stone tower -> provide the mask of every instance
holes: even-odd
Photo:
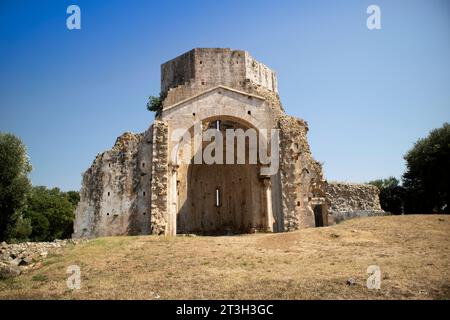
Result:
[[[138,134],[126,133],[118,138],[113,148],[98,155],[92,165],[84,174],[74,229],[74,237],[93,237],[115,235],[135,235],[144,234],[173,235],[181,233],[220,234],[248,233],[261,231],[279,232],[295,230],[304,227],[328,225],[329,218],[326,194],[327,185],[323,178],[321,165],[313,159],[307,140],[308,127],[305,121],[286,115],[280,103],[275,72],[253,58],[246,51],[225,49],[197,48],[161,65],[161,95],[164,99],[161,112],[146,132]],[[276,172],[264,173],[264,165],[260,163],[207,164],[190,161],[180,161],[191,151],[196,155],[208,146],[203,141],[198,145],[186,143],[186,133],[193,133],[197,124],[202,132],[209,128],[225,133],[226,129],[260,132],[279,132],[277,141],[268,135],[266,143],[277,148],[270,148],[270,152],[279,162]]]

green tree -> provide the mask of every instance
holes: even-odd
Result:
[[[14,230],[16,223],[21,215],[26,203],[26,196],[31,186],[28,176],[32,168],[27,155],[26,148],[19,138],[12,134],[4,133],[0,133],[0,241],[9,240]]]
[[[399,185],[399,180],[394,177],[390,177],[386,179],[377,179],[368,183],[378,187],[380,191],[380,196],[379,194],[381,208],[386,211],[395,214],[399,214],[403,213],[404,197],[405,191],[403,187]]]
[[[80,200],[79,192],[77,191],[68,191],[67,193],[66,191],[66,196],[71,203],[72,203],[75,208]]]
[[[163,108],[163,102],[165,98],[165,94],[164,96],[161,92],[160,95],[158,97],[154,96],[150,96],[147,103],[147,110],[150,111],[155,112],[155,118],[157,118],[161,115]]]
[[[24,212],[24,217],[30,219],[32,228],[30,239],[33,241],[52,241],[56,239],[60,239],[69,238],[73,232],[74,211],[77,206],[72,202],[76,195],[72,192],[69,193],[61,192],[58,188],[48,189],[42,186],[33,187],[28,199],[28,203],[27,208]]]
[[[409,213],[430,213],[432,212],[449,213],[450,194],[449,190],[450,180],[450,123],[444,123],[442,127],[437,129],[432,130],[426,138],[420,139],[415,143],[412,149],[408,151],[404,157],[407,169],[403,176],[403,184],[407,191],[405,203],[405,211]]]
[[[14,230],[11,235],[11,241],[14,242],[19,242],[28,241],[30,236],[32,232],[31,220],[28,218],[24,218],[21,214],[17,219]]]

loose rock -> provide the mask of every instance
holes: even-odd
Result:
[[[68,240],[56,240],[53,242],[26,242],[15,244],[8,244],[5,242],[0,243],[0,279],[5,279],[19,275],[24,271],[34,266],[38,266],[40,263],[34,263],[47,257],[49,253],[59,250],[67,245],[74,245],[88,240],[74,240],[70,239]]]

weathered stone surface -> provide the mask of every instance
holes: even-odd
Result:
[[[151,228],[152,234],[163,235],[167,234],[169,232],[168,227],[167,191],[168,169],[168,124],[162,121],[156,120],[153,125],[153,134],[154,138],[152,164],[152,172],[151,189],[150,189],[152,196],[151,213]]]
[[[0,264],[0,279],[6,279],[11,278],[17,276],[21,274],[21,270],[19,267],[10,265],[4,265]]]
[[[324,225],[327,225],[327,210],[325,201],[324,186],[325,182],[323,178],[322,169],[320,164],[312,158],[306,135],[308,130],[307,123],[303,120],[288,116],[282,115],[279,119],[279,124],[281,131],[280,148],[281,162],[280,166],[281,178],[281,183],[283,191],[282,196],[282,200],[286,231],[295,230],[301,227],[306,227],[315,226],[314,212],[312,207],[316,205],[323,207],[323,213]]]
[[[339,222],[343,220],[355,217],[362,216],[382,215],[385,214],[380,205],[379,198],[379,191],[377,187],[369,184],[358,184],[334,182],[336,183],[328,183],[326,187],[326,196],[332,220],[332,222]]]
[[[185,99],[187,99],[214,87],[221,85],[247,92],[249,87],[254,85],[276,93],[278,91],[276,73],[260,62],[251,57],[248,52],[241,50],[234,50],[218,48],[197,48],[165,63],[161,67],[161,92],[167,96],[164,102],[164,106],[167,107]]]
[[[74,225],[74,238],[87,238],[112,235],[139,234],[148,234],[150,229],[150,214],[151,196],[149,189],[151,174],[152,144],[147,142],[152,140],[152,128],[141,134],[125,133],[118,138],[113,148],[98,155],[90,168],[84,173],[79,203],[76,212],[76,217]]]
[[[362,210],[382,211],[379,200],[379,189],[375,186],[367,184],[362,184],[344,183],[336,182],[336,183],[327,183],[326,193],[329,203],[331,212],[342,212]]]
[[[353,286],[357,284],[357,282],[354,278],[350,278],[346,281],[346,285],[351,286]]]

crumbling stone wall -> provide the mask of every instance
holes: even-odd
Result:
[[[278,177],[274,177],[273,182],[278,181],[281,191],[280,198],[280,203],[282,214],[279,218],[283,223],[283,229],[279,231],[291,231],[306,227],[314,227],[315,223],[313,207],[317,205],[322,206],[323,212],[323,219],[326,226],[328,222],[328,208],[325,196],[326,181],[324,180],[322,168],[321,164],[313,159],[307,138],[308,128],[307,122],[303,120],[286,114],[280,100],[278,93],[269,89],[265,86],[259,85],[252,82],[246,82],[244,86],[244,91],[260,96],[264,98],[270,107],[274,118],[277,123],[277,128],[280,129],[280,143],[279,147],[280,155],[280,168]]]
[[[113,148],[98,155],[91,166],[83,175],[82,187],[80,193],[80,200],[75,213],[75,217],[73,238],[87,238],[112,235],[139,234],[147,234],[150,227],[150,214],[151,196],[146,187],[150,183],[146,181],[151,175],[151,146],[146,141],[150,140],[152,134],[150,130],[141,134],[125,133],[117,139]]]
[[[326,187],[326,195],[327,201],[332,218],[332,222],[338,222],[345,219],[358,216],[362,216],[384,214],[379,201],[379,189],[375,186],[367,184],[358,184],[335,182],[333,183],[328,183]]]
[[[310,227],[315,226],[314,216],[311,202],[316,200],[316,205],[323,205],[323,212],[325,223],[327,219],[327,213],[325,200],[324,187],[325,182],[323,178],[322,169],[320,164],[312,158],[306,135],[308,130],[307,122],[287,115],[283,115],[279,117],[280,139],[280,167],[282,191],[282,205],[286,232],[298,229],[302,227]]]

